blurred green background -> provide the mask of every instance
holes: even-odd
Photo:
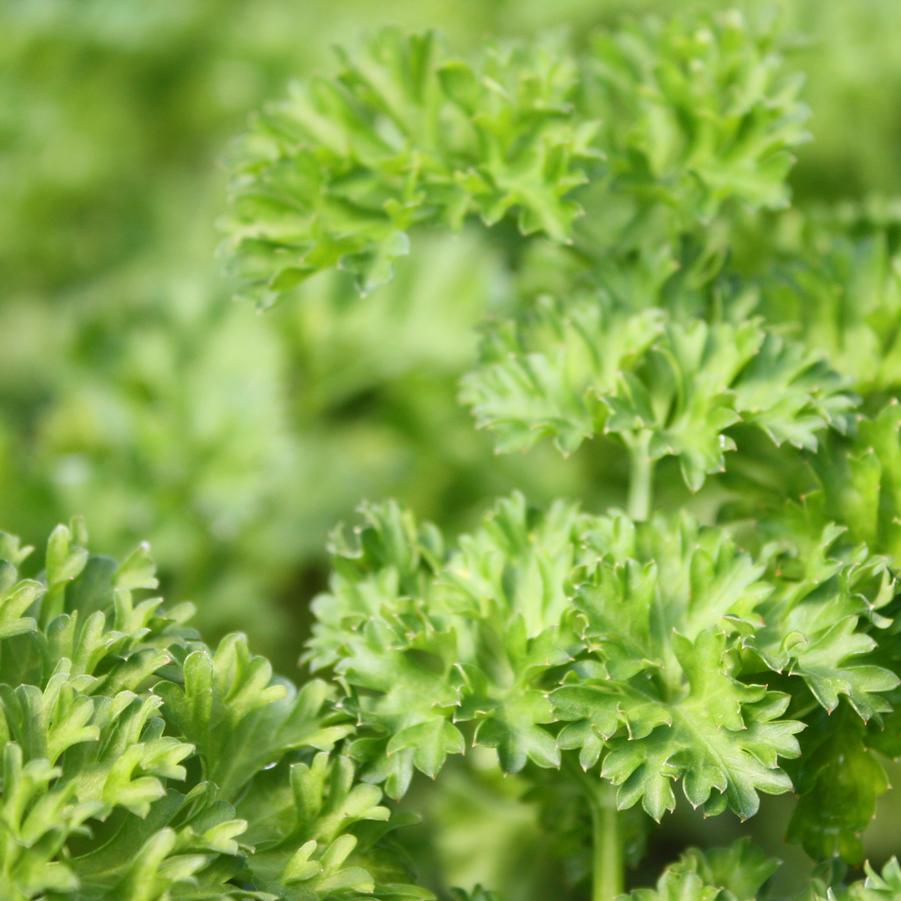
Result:
[[[239,627],[285,671],[291,670],[306,633],[306,604],[323,583],[323,552],[328,529],[366,497],[396,496],[452,531],[469,522],[497,494],[518,486],[538,502],[559,494],[581,497],[589,508],[620,499],[606,496],[600,461],[583,452],[564,464],[549,450],[499,460],[455,401],[457,379],[474,354],[476,324],[489,306],[503,305],[508,278],[502,259],[476,234],[422,238],[392,285],[360,304],[341,275],[314,279],[300,298],[264,315],[234,301],[217,259],[215,221],[225,207],[224,159],[251,110],[284,92],[290,79],[329,65],[332,44],[351,44],[382,24],[437,28],[461,51],[501,34],[532,34],[563,25],[578,33],[629,14],[678,8],[676,0],[444,0],[328,0],[0,0],[0,275],[0,523],[34,543],[73,512],[85,512],[95,547],[118,555],[143,537],[152,541],[169,596],[193,599],[211,637]],[[807,72],[814,141],[804,148],[791,181],[800,206],[901,193],[901,3],[894,0],[786,0],[770,5],[784,16],[798,67]],[[450,805],[453,781],[431,805],[487,825],[482,831],[450,832],[451,840],[507,841],[508,870],[539,878],[520,862],[529,847],[509,830],[493,831],[487,811]],[[465,842],[440,852],[463,867],[471,855]],[[517,806],[526,827],[537,812]]]

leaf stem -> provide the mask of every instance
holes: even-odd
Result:
[[[592,901],[613,901],[624,892],[623,871],[624,867],[621,837],[619,833],[619,814],[616,807],[614,788],[599,781],[591,789],[589,796],[589,804],[591,812],[593,840],[593,853],[592,857],[593,875]]]
[[[614,901],[624,893],[624,866],[623,843],[620,833],[620,816],[616,803],[616,790],[612,785],[588,774],[575,761],[564,758],[564,765],[582,788],[589,807],[592,826],[592,901]]]
[[[650,513],[653,489],[653,461],[649,454],[650,432],[642,432],[628,444],[630,459],[630,475],[627,508],[630,517],[635,521],[644,521],[648,519]]]

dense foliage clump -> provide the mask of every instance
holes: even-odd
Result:
[[[190,628],[191,605],[164,606],[147,544],[117,560],[90,555],[81,518],[52,531],[42,564],[18,538],[0,534],[0,895],[16,899],[171,899],[539,898],[866,901],[901,897],[889,784],[901,752],[900,411],[901,215],[892,198],[824,197],[793,196],[788,177],[815,130],[791,43],[768,17],[720,11],[609,23],[593,32],[497,40],[460,53],[434,32],[388,28],[340,51],[337,72],[305,79],[256,114],[228,156],[229,206],[218,220],[234,292],[266,312],[261,317],[194,275],[175,229],[185,205],[154,195],[140,213],[184,266],[146,282],[123,234],[84,247],[135,295],[125,306],[78,288],[50,330],[27,294],[66,280],[67,231],[37,268],[23,249],[11,274],[15,334],[40,331],[53,359],[32,383],[9,377],[0,427],[0,500],[21,513],[29,534],[51,506],[82,507],[112,545],[146,529],[158,536],[176,583],[199,594],[202,632]],[[219,97],[208,122],[222,129],[237,106],[216,52],[205,9],[182,15],[163,4],[157,25],[184,39],[172,53]],[[91,0],[80,17],[109,26],[72,36],[103,62],[127,45],[138,83],[166,69],[167,52],[104,0]],[[405,497],[362,504],[358,525],[333,530],[326,576],[312,565],[320,528],[358,497],[394,487]],[[251,618],[256,638],[313,672],[297,687],[228,627]],[[212,223],[214,185],[191,191],[193,163],[170,159],[171,197],[198,195],[195,215]],[[277,26],[262,46],[244,47],[253,106],[266,91]],[[53,19],[19,12],[25,49],[54,45]],[[286,595],[313,594],[311,629],[287,628]],[[13,192],[7,214],[42,221],[39,197]],[[24,167],[40,115],[10,145]],[[110,177],[99,210],[115,204],[118,162],[105,155]],[[90,195],[96,171],[69,185],[73,204]],[[172,133],[205,128],[184,112]],[[146,141],[121,153],[140,162]],[[30,109],[24,86],[9,96]]]
[[[730,811],[743,821],[759,812],[761,793],[797,795],[788,835],[817,859],[861,860],[860,836],[887,786],[882,757],[897,755],[898,634],[891,550],[893,407],[882,395],[892,374],[894,295],[886,229],[855,229],[813,216],[789,244],[770,223],[790,217],[786,180],[795,149],[808,138],[800,77],[786,68],[775,35],[731,13],[625,27],[571,51],[560,45],[504,43],[472,62],[451,55],[431,36],[381,32],[361,53],[344,55],[335,79],[310,81],[254,122],[236,159],[227,239],[245,292],[265,307],[322,269],[351,270],[362,295],[388,281],[416,226],[459,226],[473,216],[517,245],[511,259],[513,307],[487,326],[475,367],[462,378],[460,396],[503,453],[527,450],[546,437],[566,456],[593,442],[628,460],[624,508],[598,514],[562,500],[541,511],[517,494],[499,502],[478,528],[451,542],[394,504],[368,506],[353,542],[336,535],[331,589],[317,599],[308,661],[337,675],[358,728],[349,750],[369,778],[399,799],[417,770],[433,778],[470,745],[491,749],[502,771],[521,775],[542,796],[573,792],[591,814],[594,898],[613,898],[623,890],[625,812],[638,805],[656,822],[677,806],[674,785],[708,817]],[[688,855],[660,880],[660,897],[759,897],[773,865],[745,844],[723,853]],[[852,311],[847,317],[817,302],[818,290]],[[850,317],[864,348],[843,331]]]
[[[300,688],[274,675],[268,660],[250,653],[245,636],[232,634],[210,649],[188,625],[192,605],[163,606],[148,549],[143,545],[122,561],[89,553],[82,523],[53,531],[38,579],[20,576],[32,550],[7,533],[0,537],[0,731],[3,740],[2,801],[4,838],[0,861],[0,881],[5,899],[59,897],[137,899],[180,898],[335,898],[377,892],[382,897],[429,897],[429,893],[400,884],[406,875],[404,860],[384,838],[395,827],[376,787],[356,782],[353,762],[334,747],[352,728],[332,706],[333,690],[319,680]]]

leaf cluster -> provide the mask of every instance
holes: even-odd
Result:
[[[779,861],[768,857],[742,839],[731,846],[704,851],[689,849],[678,861],[665,869],[654,889],[640,889],[622,897],[638,901],[678,901],[685,898],[694,901],[784,901],[785,896],[773,892],[768,883],[770,878],[779,868]],[[901,887],[901,869],[896,858],[892,858],[880,873],[867,864],[865,878],[846,886],[833,884],[834,873],[827,872],[799,896],[794,896],[795,901],[885,901],[896,896]]]
[[[350,759],[332,750],[351,728],[331,706],[332,689],[319,680],[299,688],[273,675],[269,662],[251,653],[244,637],[235,633],[209,649],[187,625],[190,604],[164,609],[146,545],[121,562],[88,553],[82,522],[53,531],[38,579],[19,574],[31,551],[5,532],[0,539],[0,728],[3,758],[0,797],[4,835],[0,857],[0,880],[9,899],[76,897],[86,899],[253,898],[344,899],[379,890],[383,897],[429,897],[429,893],[404,885],[405,865],[382,840],[393,827],[378,788],[357,783]],[[369,864],[374,846],[381,848],[373,867]]]
[[[860,549],[848,558],[832,550],[836,535],[829,529],[820,537],[819,558],[796,566],[788,549],[772,544],[755,554],[746,552],[722,529],[703,527],[686,515],[636,524],[620,512],[592,516],[563,501],[540,513],[516,494],[496,504],[479,529],[447,548],[437,531],[393,504],[364,507],[365,521],[350,544],[339,532],[333,542],[335,572],[329,592],[313,602],[318,619],[308,656],[315,667],[332,666],[347,689],[346,705],[360,725],[350,753],[396,798],[406,792],[415,769],[435,778],[449,755],[463,753],[468,742],[495,748],[504,771],[560,767],[566,752],[575,752],[581,766],[618,786],[617,804],[625,809],[639,802],[656,819],[675,806],[673,781],[680,781],[687,800],[713,814],[728,808],[745,818],[757,811],[760,792],[778,794],[793,788],[783,763],[800,755],[797,735],[806,726],[791,711],[846,709],[854,726],[880,728],[897,676],[873,658],[878,636],[891,624],[880,612],[895,594],[884,562]],[[767,681],[777,681],[785,690],[768,689]]]
[[[503,322],[483,341],[480,366],[463,379],[461,397],[472,409],[478,425],[496,432],[499,452],[529,449],[541,437],[550,437],[562,453],[574,452],[585,440],[601,434],[615,435],[628,447],[639,447],[651,462],[671,455],[678,459],[685,484],[694,492],[701,488],[707,475],[725,470],[725,452],[737,449],[729,429],[742,424],[761,430],[776,446],[786,443],[800,449],[817,450],[819,432],[828,427],[846,432],[855,401],[842,377],[830,370],[819,354],[767,330],[761,319],[713,321],[681,317],[653,304],[656,298],[647,298],[645,309],[632,310],[606,293],[593,298],[563,302],[543,298],[517,322]]]
[[[224,221],[225,245],[243,295],[267,306],[312,274],[337,266],[352,273],[362,294],[391,278],[395,258],[408,252],[411,227],[439,223],[456,229],[471,215],[490,225],[512,216],[522,237],[534,235],[581,247],[634,247],[633,233],[668,241],[699,225],[708,227],[728,202],[749,208],[785,206],[785,176],[793,160],[791,149],[804,141],[807,110],[799,98],[800,78],[786,74],[771,28],[759,29],[732,13],[663,23],[654,19],[599,38],[581,52],[556,42],[509,42],[490,47],[472,62],[448,55],[432,33],[406,36],[395,30],[382,31],[352,54],[341,50],[338,74],[296,85],[290,97],[258,116],[233,156],[231,209]],[[584,230],[577,222],[587,209]]]

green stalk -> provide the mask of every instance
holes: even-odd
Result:
[[[630,457],[630,477],[628,493],[627,512],[634,521],[644,521],[648,519],[651,508],[653,485],[653,462],[649,453],[650,433],[645,432],[628,445]]]
[[[564,766],[582,788],[589,807],[592,826],[592,901],[613,901],[624,892],[624,869],[623,840],[620,834],[620,816],[616,804],[616,791],[614,787],[600,780],[596,774],[592,776],[582,770],[576,761],[565,757]]]
[[[612,901],[624,892],[622,839],[619,833],[619,816],[616,806],[614,789],[598,781],[589,794],[589,803],[591,812],[593,841],[593,853],[592,857],[593,875],[592,901]]]

